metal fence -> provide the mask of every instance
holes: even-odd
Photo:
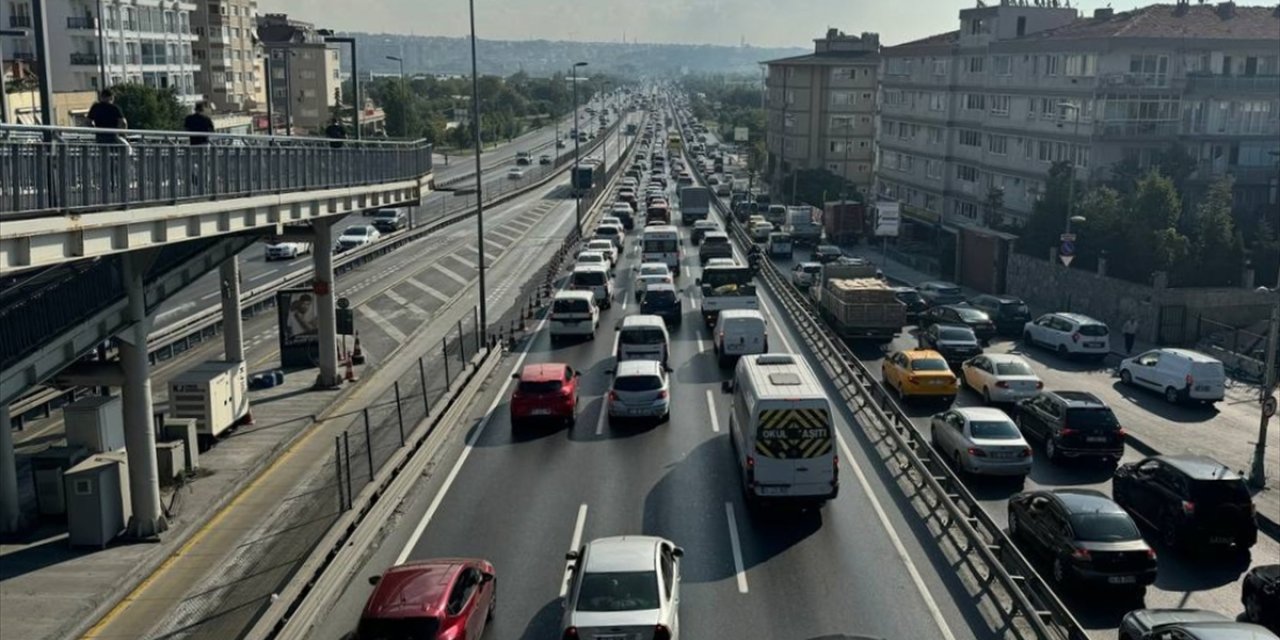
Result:
[[[266,194],[350,187],[419,179],[432,171],[432,145],[425,142],[333,140],[323,138],[206,134],[208,144],[191,145],[193,134],[182,132],[156,132],[15,125],[0,125],[0,218],[8,219],[62,214],[71,211],[149,206],[195,200],[216,200]]]

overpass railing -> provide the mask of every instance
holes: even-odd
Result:
[[[432,172],[432,145],[425,141],[339,140],[325,138],[102,129],[29,125],[0,125],[0,221],[99,210],[122,209],[171,204],[196,200],[218,200],[300,191],[345,188],[420,179]],[[193,138],[208,138],[208,144],[192,144]]]

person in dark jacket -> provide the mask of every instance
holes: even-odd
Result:
[[[342,140],[346,138],[346,132],[345,128],[337,118],[334,118],[325,130],[325,135],[332,140],[330,147],[335,148],[339,148],[343,146]]]
[[[210,117],[205,113],[207,106],[205,102],[198,102],[195,106],[193,113],[187,116],[184,121],[184,129],[189,132],[198,133],[211,133],[215,131],[214,123]],[[209,138],[206,136],[190,136],[190,145],[205,145],[209,144]]]
[[[121,110],[114,102],[114,96],[111,90],[105,89],[99,93],[99,100],[92,105],[87,114],[88,119],[94,128],[111,129],[128,129],[127,120]],[[117,133],[99,133],[96,141],[101,144],[118,144],[122,141]]]

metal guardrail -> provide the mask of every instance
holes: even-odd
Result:
[[[312,190],[344,188],[419,179],[432,173],[432,145],[424,141],[399,142],[293,137],[55,127],[0,124],[0,220],[58,216],[90,210],[128,208]],[[208,144],[191,144],[193,138],[207,138]]]
[[[810,349],[829,369],[832,379],[855,411],[864,410],[875,418],[874,424],[864,426],[889,439],[892,454],[913,486],[914,494],[925,500],[931,511],[945,510],[948,524],[958,530],[968,543],[968,552],[977,555],[989,572],[988,578],[998,583],[1009,596],[1011,610],[1001,612],[1025,620],[1036,637],[1047,640],[1089,640],[1088,634],[1052,590],[950,468],[935,453],[928,441],[853,352],[822,320],[808,299],[800,294],[769,260],[761,262],[760,274],[771,292],[782,305]],[[727,229],[742,246],[751,246],[751,241],[721,199],[715,198],[713,202]],[[696,172],[698,181],[704,181],[700,172]]]

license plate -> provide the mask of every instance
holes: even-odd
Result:
[[[1084,344],[1085,347],[1094,348],[1099,348],[1105,346],[1100,342],[1088,342]]]
[[[1110,584],[1131,584],[1136,583],[1136,576],[1112,576],[1107,579]]]
[[[1206,392],[1210,390],[1210,389],[1209,385],[1196,385],[1195,388],[1196,391]]]
[[[943,379],[928,379],[928,384],[935,386],[940,386],[944,385],[948,382]]]
[[[530,413],[530,415],[543,416],[550,415],[551,411],[549,409],[542,408],[538,409],[533,409]]]
[[[1105,443],[1107,440],[1107,438],[1102,436],[1091,436],[1086,438],[1086,442],[1093,443]]]
[[[1017,456],[1017,452],[994,452],[992,455],[993,458],[1002,459],[1009,459],[1013,458]]]
[[[760,486],[757,492],[761,495],[784,495],[786,491],[785,487]]]

